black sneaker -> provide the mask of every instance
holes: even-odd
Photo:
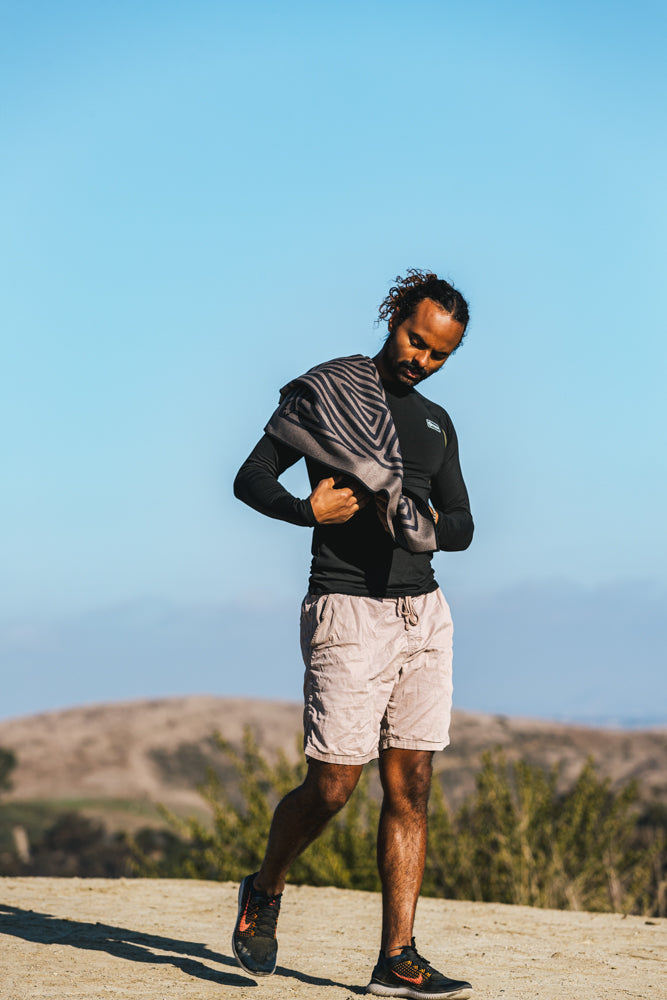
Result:
[[[257,872],[246,877],[241,883],[239,890],[237,919],[232,938],[232,947],[238,963],[245,971],[253,975],[266,976],[273,974],[276,967],[277,954],[276,927],[280,908],[281,894],[272,896],[254,889],[254,880]]]
[[[441,997],[450,1000],[462,1000],[471,996],[472,988],[468,982],[449,979],[435,969],[416,952],[414,937],[411,944],[407,946],[396,956],[387,957],[381,952],[366,992],[380,996],[415,998],[427,997],[436,1000]]]

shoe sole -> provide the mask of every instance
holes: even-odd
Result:
[[[405,986],[391,986],[379,983],[371,982],[366,989],[367,993],[379,996],[410,998],[414,1000],[421,1000],[425,998],[429,1000],[467,1000],[472,994],[472,989],[467,987],[443,992],[429,993]]]
[[[273,967],[270,971],[260,971],[254,970],[245,965],[236,948],[235,939],[236,928],[239,922],[241,914],[244,889],[247,879],[252,876],[248,876],[242,880],[239,888],[238,899],[237,918],[232,936],[232,949],[238,965],[248,974],[252,976],[270,976],[274,974],[277,963],[277,959]]]

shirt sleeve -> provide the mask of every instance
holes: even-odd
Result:
[[[265,433],[241,467],[234,481],[234,493],[237,498],[262,514],[297,525],[315,527],[316,522],[309,499],[298,499],[288,492],[278,481],[280,475],[293,465],[302,457],[301,453],[284,444],[275,441]]]
[[[447,416],[446,425],[447,444],[443,463],[431,482],[431,497],[434,508],[438,514],[436,533],[440,549],[446,551],[460,551],[468,548],[472,540],[474,529],[474,524],[470,508],[469,498],[460,467],[457,437],[451,420]]]

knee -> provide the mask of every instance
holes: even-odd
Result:
[[[426,812],[430,793],[432,774],[432,770],[429,764],[428,769],[421,769],[416,773],[408,784],[405,790],[406,797],[409,803],[410,807],[416,811]]]
[[[403,812],[425,813],[427,810],[432,778],[432,760],[430,754],[420,755],[404,763],[404,766],[392,770],[383,783],[384,799],[388,807]]]
[[[349,799],[351,792],[345,785],[328,783],[318,788],[318,797],[321,809],[329,816],[333,816],[343,808]]]
[[[358,773],[350,768],[337,769],[317,768],[306,778],[306,784],[310,792],[313,808],[321,814],[331,818],[342,809],[347,802],[355,787],[358,779]]]
[[[403,784],[397,791],[397,797],[403,808],[414,812],[425,813],[427,810],[430,792],[431,776],[429,771],[428,775],[420,773],[414,775],[412,779]]]

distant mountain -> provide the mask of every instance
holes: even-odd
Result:
[[[301,706],[293,703],[207,696],[192,696],[78,707],[0,722],[0,746],[12,749],[18,758],[10,801],[65,800],[69,803],[100,803],[111,800],[149,804],[161,802],[185,812],[202,806],[196,787],[204,779],[208,765],[231,777],[232,770],[214,741],[216,732],[238,747],[245,725],[251,728],[261,748],[271,757],[282,749],[294,760],[300,751]],[[621,731],[455,711],[450,748],[436,756],[435,768],[450,804],[456,807],[472,789],[483,751],[501,747],[508,760],[523,759],[546,768],[559,765],[563,788],[574,780],[588,756],[595,757],[600,775],[608,776],[615,786],[637,778],[644,798],[667,801],[667,729]]]

